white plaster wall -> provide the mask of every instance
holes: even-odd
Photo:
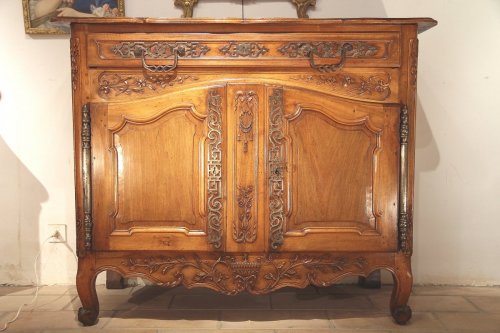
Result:
[[[415,232],[414,270],[416,283],[482,285],[500,284],[500,252],[496,243],[500,235],[500,218],[497,212],[500,202],[500,132],[498,128],[500,121],[500,6],[499,0],[482,0],[478,2],[458,0],[318,0],[317,9],[310,11],[310,17],[398,17],[429,16],[439,20],[439,26],[421,35],[419,73]],[[29,284],[34,281],[33,260],[37,252],[42,249],[40,275],[44,284],[73,284],[76,266],[72,251],[75,244],[70,73],[68,37],[37,37],[24,34],[21,4],[19,0],[0,0],[0,283]],[[246,1],[243,9],[239,0],[225,1],[201,0],[195,12],[196,17],[295,17],[295,8],[287,1]],[[126,11],[128,16],[152,16],[179,17],[180,10],[172,6],[173,0],[126,0]],[[47,236],[48,223],[68,224],[68,245],[42,243]]]

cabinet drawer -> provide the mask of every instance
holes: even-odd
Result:
[[[270,68],[311,67],[311,59],[314,64],[320,65],[341,63],[346,67],[400,67],[400,32],[383,32],[381,33],[365,33],[295,34],[244,34],[167,34],[163,33],[143,34],[88,34],[88,67],[143,67],[143,57],[147,64],[156,65],[165,65],[172,64],[176,54],[179,60],[178,67],[266,67]]]

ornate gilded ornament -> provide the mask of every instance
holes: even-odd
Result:
[[[160,59],[169,58],[177,55],[184,58],[199,58],[210,51],[209,47],[199,42],[174,42],[154,41],[148,42],[143,41],[139,42],[121,42],[115,45],[111,46],[111,51],[116,55],[122,58],[130,59],[139,58]],[[100,51],[101,46],[99,42],[96,42]]]
[[[222,143],[223,139],[222,132],[222,99],[217,90],[210,90],[208,96],[208,242],[218,250],[222,247],[222,219],[223,215],[222,190]]]
[[[269,52],[269,49],[264,46],[257,43],[251,42],[229,42],[228,44],[220,48],[219,47],[219,51],[225,56],[236,58],[240,57],[244,57],[257,58]]]
[[[71,66],[71,70],[72,86],[73,90],[76,90],[78,86],[79,78],[79,72],[80,50],[80,42],[79,38],[74,37],[70,39],[70,48]]]
[[[409,128],[409,119],[407,106],[405,105],[401,108],[400,123],[400,174],[399,203],[398,228],[399,230],[399,243],[400,251],[407,254],[411,254],[412,248],[411,239],[412,241],[412,226],[411,217],[408,212],[408,150]]]
[[[174,0],[174,5],[183,9],[183,13],[182,18],[193,18],[194,6],[197,4],[198,0]],[[297,7],[297,14],[298,18],[308,18],[307,11],[311,6],[316,6],[316,0],[291,0],[293,4]]]
[[[316,0],[292,0],[293,4],[295,4],[297,8],[297,14],[298,18],[309,18],[307,11],[308,10],[310,6],[315,6],[316,4]]]
[[[391,93],[390,85],[391,81],[391,76],[389,73],[379,74],[368,76],[343,73],[313,75],[294,75],[289,78],[296,81],[301,81],[321,86],[325,86],[334,91],[340,92],[350,96],[364,97],[377,100],[385,100],[390,97]]]
[[[182,17],[185,18],[191,18],[193,17],[193,13],[194,5],[199,1],[197,0],[175,0],[174,3],[174,5],[178,7],[182,7],[183,11],[183,13]]]
[[[245,91],[247,92],[238,91],[235,96],[235,112],[239,114],[239,120],[237,140],[239,141],[243,141],[244,145],[244,153],[248,152],[248,142],[253,141],[254,135],[254,115],[258,112],[259,102],[258,95],[253,91]]]
[[[254,190],[253,186],[238,186],[238,195],[237,199],[238,203],[238,222],[233,222],[233,238],[235,242],[240,243],[253,243],[257,238],[257,224],[252,220],[252,216],[251,211],[253,204],[253,200]]]
[[[327,286],[332,284],[342,275],[347,273],[360,274],[367,273],[363,270],[368,267],[368,261],[363,257],[336,256],[332,254],[302,255],[282,257],[270,255],[249,258],[249,255],[239,256],[222,256],[207,260],[203,260],[195,254],[187,254],[189,255],[172,257],[164,256],[140,258],[130,257],[120,263],[126,272],[135,272],[152,276],[159,275],[163,276],[163,286],[172,287],[182,284],[189,287],[198,286],[209,287],[227,295],[235,295],[245,291],[254,294],[265,294],[286,286],[304,286],[308,284],[319,286]],[[196,274],[186,274],[187,270]],[[261,284],[256,282],[261,280],[266,282]]]
[[[98,93],[100,97],[107,99],[113,92],[113,96],[116,97],[121,95],[142,94],[147,90],[156,91],[177,85],[181,85],[189,81],[197,81],[199,78],[193,75],[183,74],[178,75],[156,74],[149,75],[145,74],[121,74],[109,72],[103,72],[98,79]]]
[[[269,123],[269,142],[268,159],[269,181],[269,198],[270,220],[270,240],[272,249],[276,249],[283,244],[284,238],[283,231],[285,219],[284,200],[285,183],[283,174],[286,169],[284,153],[284,140],[283,125],[284,121],[283,90],[277,87],[269,98],[269,108],[270,112]]]
[[[332,41],[329,42],[325,41],[320,41],[316,42],[290,42],[280,47],[278,51],[290,58],[299,58],[297,57],[307,58],[314,56],[321,58],[333,58],[340,57],[343,51],[346,47],[344,46],[353,46],[348,48],[345,53],[346,57],[353,58],[367,58],[375,56],[379,51],[379,47],[364,41],[344,41],[340,42]]]
[[[84,218],[83,223],[85,236],[84,239],[84,247],[89,250],[92,248],[92,231],[93,227],[92,214],[92,199],[91,176],[91,125],[90,108],[88,103],[82,106],[82,128],[81,132],[82,152],[82,168],[83,202],[83,208]]]

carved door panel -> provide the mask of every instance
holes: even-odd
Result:
[[[265,207],[263,194],[265,185],[264,170],[265,163],[264,154],[264,140],[259,130],[264,127],[265,102],[264,85],[229,84],[227,88],[227,99],[228,111],[227,115],[228,151],[227,212],[228,216],[227,245],[226,249],[231,252],[262,252],[266,248],[264,219]]]
[[[268,214],[271,249],[283,251],[314,251],[327,250],[344,251],[397,250],[397,209],[398,187],[397,178],[398,170],[399,126],[399,108],[344,100],[305,90],[282,88],[269,88],[269,117],[267,126],[268,190],[269,209]]]
[[[112,104],[92,104],[91,116],[92,122],[92,174],[94,231],[95,239],[94,246],[100,249],[123,250],[166,250],[207,251],[224,249],[223,229],[225,222],[224,184],[225,142],[222,125],[225,121],[226,100],[223,88],[215,87],[172,93],[153,100]]]

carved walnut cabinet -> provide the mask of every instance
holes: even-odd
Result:
[[[124,18],[105,20],[80,19],[72,23],[71,53],[74,108],[78,258],[77,288],[82,304],[78,319],[85,325],[94,325],[100,310],[95,288],[96,274],[108,269],[127,277],[143,277],[164,286],[207,287],[228,295],[244,292],[263,294],[285,287],[328,286],[349,275],[365,276],[375,270],[386,269],[394,275],[394,288],[389,309],[397,322],[403,324],[412,316],[407,304],[411,289],[412,214],[415,138],[415,93],[417,77],[418,33],[437,24],[431,19],[261,20],[165,20]]]

